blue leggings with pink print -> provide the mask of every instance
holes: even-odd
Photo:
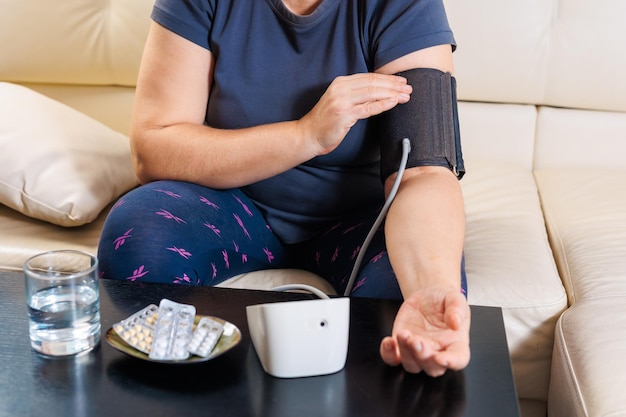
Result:
[[[136,188],[121,198],[113,207],[106,221],[101,237],[98,254],[101,278],[148,282],[174,283],[192,285],[216,285],[236,275],[262,269],[289,268],[302,268],[322,276],[330,282],[339,294],[343,294],[358,252],[378,213],[378,209],[356,215],[334,225],[310,241],[293,245],[284,245],[274,234],[261,213],[247,196],[239,190],[216,190],[185,182],[159,181]],[[381,227],[368,248],[352,292],[352,296],[401,299],[401,293],[386,252],[383,231]],[[466,290],[465,272],[461,268],[462,288]]]

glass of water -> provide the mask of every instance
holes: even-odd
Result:
[[[26,301],[28,307],[31,347],[44,355],[63,356],[87,352],[93,349],[100,342],[100,311],[98,277],[98,262],[96,257],[88,253],[74,250],[60,250],[43,253],[32,257],[24,263]]]

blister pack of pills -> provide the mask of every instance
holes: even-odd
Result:
[[[208,317],[202,317],[197,326],[188,345],[188,349],[190,353],[200,356],[205,357],[209,356],[219,340],[224,330],[222,324]]]
[[[224,333],[224,324],[214,318],[206,316],[195,317],[196,310],[194,306],[175,302],[167,299],[162,299],[159,305],[151,304],[123,320],[113,325],[113,330],[131,347],[148,355],[150,359],[160,361],[175,361],[188,359],[192,354],[199,357],[208,358]],[[193,328],[196,321],[197,325]]]
[[[190,305],[177,303],[167,299],[162,299],[159,305],[158,315],[154,332],[154,337],[151,349],[149,353],[150,359],[157,360],[183,360],[188,358],[190,354],[187,347],[192,335],[196,310],[194,306]]]
[[[144,353],[149,354],[152,346],[154,332],[159,308],[156,304],[151,304],[125,319],[113,325],[115,331],[127,344]]]

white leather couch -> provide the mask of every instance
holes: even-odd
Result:
[[[502,306],[518,394],[524,417],[626,416],[626,222],[626,57],[623,52],[626,41],[626,3],[616,0],[444,0],[459,46],[455,56],[459,90],[462,137],[468,173],[461,182],[466,201],[467,222],[466,257],[471,304]],[[135,186],[126,141],[136,76],[153,0],[66,0],[55,2],[28,0],[0,0],[0,135],[0,270],[20,270],[23,260],[38,252],[60,248],[75,248],[95,252],[105,214],[118,195]],[[261,288],[296,280],[324,287],[318,278],[298,271],[276,271],[236,277],[228,285]]]

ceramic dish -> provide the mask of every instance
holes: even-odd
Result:
[[[208,361],[226,352],[238,344],[241,339],[241,332],[235,325],[222,319],[211,316],[206,316],[221,323],[224,327],[224,331],[219,341],[212,351],[210,355],[206,357],[192,355],[188,358],[184,360],[156,360],[149,358],[149,355],[134,348],[128,344],[111,328],[107,331],[105,337],[108,344],[117,350],[133,357],[147,361],[152,362],[176,364],[189,364]],[[194,322],[197,324],[204,316],[196,315]]]

